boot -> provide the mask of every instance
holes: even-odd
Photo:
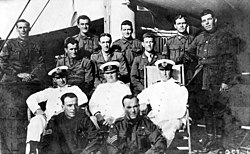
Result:
[[[217,148],[219,149],[218,154],[224,154],[225,153],[225,149],[223,145],[223,139],[222,135],[216,135]]]
[[[207,134],[207,139],[204,141],[203,146],[203,150],[201,151],[205,152],[208,152],[216,149],[217,148],[217,144],[216,139],[213,134]]]
[[[38,154],[37,148],[38,144],[38,142],[36,141],[31,141],[29,142],[30,146],[30,150],[29,154]]]

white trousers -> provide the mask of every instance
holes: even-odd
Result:
[[[166,120],[160,121],[157,125],[162,129],[163,135],[167,140],[167,147],[169,147],[173,140],[175,136],[176,130],[180,129],[182,125],[182,121],[178,119],[174,119],[170,120]]]
[[[29,142],[31,141],[35,141],[40,142],[41,136],[41,135],[45,129],[47,124],[47,122],[46,118],[42,115],[37,115],[32,118],[31,119],[28,126],[27,130],[26,145],[26,154],[28,154],[30,150],[30,147]]]

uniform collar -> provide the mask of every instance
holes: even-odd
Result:
[[[16,39],[21,43],[26,43],[30,41],[30,39],[28,37],[24,39],[22,39],[19,37]]]
[[[126,115],[125,114],[124,118],[128,123],[135,124],[139,122],[140,120],[141,122],[142,116],[138,115],[136,119],[131,119]]]
[[[83,36],[83,34],[82,36],[80,32],[78,36],[78,37],[82,39],[89,39],[90,37],[90,36],[87,32],[87,34]]]
[[[188,35],[186,35],[178,33],[176,36],[178,39],[184,39],[182,38],[187,39],[188,37]]]
[[[131,44],[133,42],[133,38],[132,37],[126,38],[122,37],[121,41],[122,39],[122,43],[126,44],[127,42]]]
[[[155,51],[154,51],[150,54],[154,56],[152,58],[154,59],[158,57]],[[142,58],[148,58],[145,53],[145,50],[142,55]]]

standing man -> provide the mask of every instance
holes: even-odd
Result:
[[[42,133],[45,128],[47,123],[53,115],[57,114],[61,112],[62,112],[62,104],[61,99],[60,99],[63,94],[70,92],[74,92],[78,99],[78,106],[80,106],[87,103],[88,101],[87,96],[81,91],[79,87],[75,86],[71,86],[67,84],[66,75],[67,77],[67,71],[68,67],[66,66],[62,66],[52,69],[47,75],[51,76],[56,87],[54,88],[48,88],[33,94],[29,96],[26,102],[29,108],[35,116],[31,119],[27,129],[26,148],[26,154],[30,154],[35,152],[37,148],[37,145],[40,141],[40,137]],[[39,103],[47,101],[46,102],[46,109],[44,112],[41,108],[39,104]]]
[[[60,57],[57,61],[56,67],[57,66],[68,66],[68,74],[67,78],[68,84],[73,85],[77,85],[89,98],[90,96],[90,92],[92,91],[94,82],[94,68],[91,61],[85,57],[82,58],[82,60],[79,56],[78,45],[78,41],[73,38],[72,38],[68,37],[70,38],[65,39],[64,45],[65,55],[61,56]]]
[[[206,128],[207,134],[207,139],[204,145],[206,151],[216,148],[223,148],[222,140],[223,135],[224,123],[223,114],[228,100],[222,97],[223,93],[231,86],[231,82],[236,72],[235,63],[236,60],[235,51],[232,35],[217,26],[217,19],[213,11],[206,9],[201,14],[201,24],[204,29],[204,31],[196,37],[192,43],[189,48],[189,54],[193,56],[198,60],[198,64],[197,69],[194,76],[197,81],[201,82],[201,90],[200,92],[203,100],[197,101],[203,104],[201,104],[205,119]]]
[[[141,92],[144,88],[144,67],[147,66],[152,66],[158,59],[162,59],[163,57],[157,54],[155,50],[154,49],[155,41],[155,37],[153,34],[149,33],[145,33],[143,36],[143,40],[142,45],[144,47],[144,51],[142,55],[135,57],[132,67],[130,77],[131,77],[132,89],[134,94],[136,95]]]
[[[103,64],[110,61],[117,61],[120,63],[119,72],[120,73],[119,78],[121,81],[125,81],[128,75],[128,73],[124,57],[122,53],[118,52],[115,51],[110,48],[112,40],[111,35],[107,33],[102,33],[99,37],[99,44],[101,48],[99,51],[91,55],[91,59],[93,62],[95,66],[95,88],[98,84],[103,83],[107,82],[106,81],[102,72],[99,68]]]
[[[118,80],[118,75],[120,63],[115,61],[111,61],[101,65],[100,69],[104,72],[104,76],[107,81],[107,83],[105,83],[98,85],[91,98],[89,102],[89,109],[91,113],[95,116],[100,126],[104,125],[109,126],[114,122],[114,120],[121,116],[122,116],[122,104],[118,103],[121,102],[123,97],[128,94],[132,94],[131,93],[129,86]]]
[[[123,97],[122,102],[123,108],[125,115],[118,119],[117,119],[110,129],[109,135],[107,140],[108,146],[108,150],[109,154],[126,153],[134,154],[143,153],[147,154],[152,153],[164,153],[166,149],[166,139],[162,135],[159,129],[148,117],[140,115],[139,102],[136,96],[131,95],[127,95]]]
[[[14,39],[8,40],[1,51],[0,52],[0,67],[2,72],[3,70],[3,76],[0,82],[4,83],[9,82],[16,82],[18,81],[18,75],[21,79],[21,81],[26,82],[38,81],[40,80],[45,76],[44,61],[42,54],[38,45],[32,41],[29,37],[30,27],[30,23],[23,19],[21,19],[16,22],[16,28],[19,35],[18,38]]]
[[[79,43],[79,53],[80,57],[83,57],[90,58],[91,54],[98,48],[98,37],[94,35],[89,32],[91,25],[91,21],[89,17],[85,15],[82,15],[78,17],[77,22],[77,27],[79,28],[80,32],[80,33],[72,37],[75,38]]]
[[[94,125],[90,119],[85,113],[85,112],[80,109],[78,105],[78,98],[74,93],[70,92],[62,95],[61,98],[63,112],[59,113],[58,115],[54,115],[49,121],[45,130],[43,134],[41,153],[47,154],[68,154],[70,153],[79,154],[82,152],[89,153],[94,152],[98,150],[98,146],[97,146],[92,142],[96,142],[97,136],[97,131]],[[88,146],[91,141],[91,146]]]
[[[156,61],[155,65],[158,67],[160,75],[161,80],[158,82],[150,86],[141,92],[138,96],[140,102],[140,106],[142,111],[149,110],[145,112],[148,113],[148,117],[157,125],[161,128],[163,132],[163,136],[167,139],[167,147],[169,147],[171,143],[174,138],[176,130],[180,128],[185,121],[186,107],[188,99],[188,92],[186,88],[182,85],[172,78],[173,68],[171,68],[175,65],[174,61],[166,59],[163,59]],[[150,106],[151,109],[146,107]]]
[[[174,28],[177,30],[177,35],[173,36],[166,40],[166,43],[164,47],[163,55],[166,55],[166,58],[172,60],[177,64],[184,64],[185,79],[187,83],[192,77],[194,71],[195,63],[191,61],[187,57],[185,53],[190,45],[194,38],[193,36],[188,34],[187,29],[188,28],[187,17],[182,15],[177,15],[175,18]]]
[[[113,47],[116,48],[120,48],[120,50],[123,54],[124,55],[129,74],[131,74],[130,73],[134,58],[142,52],[142,48],[141,41],[138,40],[133,38],[132,36],[133,30],[132,22],[128,20],[126,20],[121,23],[121,28],[122,38],[117,40],[113,42]]]

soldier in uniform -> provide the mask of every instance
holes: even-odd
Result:
[[[141,92],[144,88],[144,67],[147,66],[152,66],[158,59],[162,59],[163,58],[161,55],[157,54],[155,50],[154,49],[155,41],[155,37],[153,34],[149,33],[145,33],[143,36],[143,40],[142,45],[144,47],[144,51],[142,55],[135,57],[132,67],[130,76],[131,78],[132,88],[133,92],[135,95]]]
[[[111,35],[107,33],[102,33],[99,37],[99,44],[101,48],[102,49],[95,53],[94,52],[91,56],[91,59],[93,62],[95,66],[95,82],[94,87],[101,83],[105,83],[106,81],[101,70],[99,69],[101,65],[107,62],[112,61],[117,61],[120,63],[119,78],[123,82],[128,75],[128,73],[124,57],[122,53],[120,52],[113,51],[110,47],[112,40]]]
[[[196,37],[192,43],[189,48],[189,54],[194,57],[198,60],[198,66],[193,78],[195,80],[201,82],[200,93],[202,97],[200,101],[204,115],[206,127],[207,135],[207,139],[204,144],[205,150],[209,151],[210,150],[216,148],[223,148],[222,142],[224,122],[223,117],[223,112],[226,108],[227,99],[223,96],[224,91],[226,91],[230,86],[236,72],[235,63],[236,60],[234,44],[232,35],[221,28],[217,27],[217,19],[214,14],[212,10],[206,9],[201,14],[201,24],[204,29],[204,31]]]
[[[185,53],[194,38],[192,35],[188,34],[187,29],[188,27],[187,20],[186,16],[181,15],[177,15],[175,18],[174,28],[177,30],[177,35],[173,36],[166,40],[166,44],[164,46],[163,53],[161,54],[166,55],[166,58],[172,60],[177,64],[184,64],[185,78],[186,82],[190,80],[188,79],[191,79],[194,71],[195,63],[193,62],[184,55],[186,55]]]
[[[39,46],[35,43],[29,38],[30,27],[30,23],[23,19],[21,19],[16,22],[16,26],[18,34],[19,34],[18,38],[9,40],[6,43],[0,53],[0,67],[2,72],[3,70],[3,76],[0,82],[4,83],[9,82],[15,82],[20,81],[18,77],[22,78],[22,81],[25,82],[37,81],[41,80],[44,75],[45,75],[44,62]]]
[[[63,111],[57,115],[54,115],[49,121],[45,130],[43,134],[41,148],[41,153],[48,154],[67,154],[72,153],[76,154],[85,153],[89,153],[94,152],[98,150],[97,144],[92,143],[97,141],[97,131],[95,126],[90,119],[85,113],[85,112],[80,109],[78,105],[78,98],[74,93],[70,92],[62,95],[61,99]]]
[[[128,154],[153,153],[157,154],[164,153],[166,149],[166,139],[162,135],[162,133],[158,127],[146,116],[140,116],[139,103],[137,97],[130,95],[126,95],[122,100],[123,107],[125,114],[123,117],[117,119],[110,129],[109,135],[107,139],[108,146],[108,150],[109,154],[115,154],[120,153],[125,154],[130,153]]]
[[[132,37],[133,29],[132,22],[128,20],[126,20],[121,23],[121,28],[122,38],[115,41],[113,43],[112,47],[116,48],[120,48],[120,50],[123,54],[125,58],[127,67],[128,69],[129,75],[133,62],[134,58],[142,52],[142,48],[141,41],[137,40],[139,39],[135,39]]]
[[[96,50],[97,50],[98,46],[98,37],[95,35],[91,34],[89,30],[90,30],[91,22],[90,18],[89,17],[85,15],[82,15],[78,17],[77,22],[77,27],[79,28],[80,32],[80,33],[72,37],[75,38],[79,43],[79,56],[82,57],[90,58],[91,54]]]
[[[52,77],[57,87],[53,88],[47,88],[43,90],[33,94],[29,96],[26,102],[29,108],[35,116],[31,119],[27,129],[26,148],[26,153],[35,153],[37,146],[37,145],[40,140],[40,136],[45,128],[47,123],[53,115],[58,113],[62,111],[62,103],[60,99],[63,94],[70,92],[74,92],[78,99],[78,106],[84,105],[88,102],[88,98],[87,97],[81,90],[78,86],[71,86],[67,84],[66,76],[68,67],[66,66],[61,66],[53,69],[47,74]],[[45,111],[42,110],[39,104],[39,103],[47,101],[46,102],[46,107]]]
[[[65,55],[60,56],[58,57],[56,66],[68,66],[68,71],[67,80],[68,84],[73,85],[77,85],[89,98],[90,96],[90,92],[92,91],[94,82],[94,68],[91,61],[85,57],[81,58],[79,58],[78,52],[78,41],[73,38],[68,37],[65,41],[64,47],[65,51]]]
[[[161,81],[154,84],[143,90],[138,96],[140,102],[140,106],[142,111],[149,110],[145,112],[148,113],[148,117],[157,125],[161,128],[163,132],[163,136],[167,139],[167,146],[169,147],[171,143],[174,138],[176,130],[180,128],[185,123],[185,119],[186,107],[188,99],[188,92],[186,88],[182,85],[177,82],[172,77],[173,68],[171,67],[175,65],[174,61],[166,59],[162,59],[155,62],[155,64],[159,70]]]
[[[115,119],[121,116],[122,112],[122,105],[117,102],[121,102],[122,98],[126,95],[131,93],[129,86],[118,80],[117,75],[118,77],[119,66],[120,66],[119,62],[113,61],[101,65],[100,69],[104,72],[104,76],[107,81],[107,83],[105,83],[98,85],[91,98],[89,102],[89,109],[91,113],[95,116],[97,121],[98,121],[99,125],[104,125],[109,126],[113,123]]]

